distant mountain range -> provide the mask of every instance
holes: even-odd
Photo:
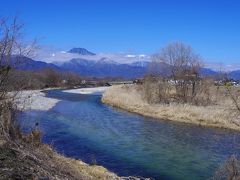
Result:
[[[24,56],[18,57],[13,56],[10,60],[10,66],[16,69],[23,70],[30,70],[35,71],[39,70],[46,69],[61,70],[61,68],[54,64],[50,63],[43,62],[41,61],[37,61],[30,58]]]
[[[81,75],[87,76],[104,77],[121,77],[129,79],[132,78],[142,77],[146,72],[146,66],[143,67],[131,64],[119,64],[114,62],[101,60],[97,61],[93,61],[82,59],[73,59],[60,65],[60,68],[67,71],[72,71]]]
[[[24,57],[19,58],[13,57],[11,61],[11,65],[17,69],[26,70],[32,70],[34,71],[49,68],[59,71],[71,71],[83,76],[104,77],[121,77],[127,79],[131,79],[135,78],[142,77],[147,73],[149,66],[150,61],[134,61],[136,62],[122,64],[118,62],[108,58],[103,58],[96,60],[95,58],[94,60],[84,59],[84,56],[95,56],[95,54],[83,48],[74,48],[67,52],[70,53],[83,55],[82,58],[74,58],[69,60],[62,63],[54,62],[56,63],[48,63],[40,61],[36,61],[30,58]],[[163,62],[162,64],[158,64],[158,68],[155,64],[153,67],[149,67],[153,70],[160,71],[164,75],[169,74],[171,67]],[[215,75],[218,73],[208,68],[202,68],[200,73],[204,76]],[[240,80],[240,70],[236,70],[238,71],[233,71],[229,73],[230,77],[237,80]]]

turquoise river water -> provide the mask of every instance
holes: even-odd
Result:
[[[52,90],[46,92],[47,96],[56,98],[61,101],[53,108],[47,111],[38,111],[30,110],[20,114],[20,118],[23,129],[27,131],[34,127],[35,122],[39,122],[39,127],[43,132],[43,141],[53,145],[57,151],[67,156],[77,158],[89,163],[101,165],[121,176],[133,176],[150,177],[156,179],[207,179],[211,178],[218,167],[223,162],[232,154],[239,155],[240,145],[240,132],[213,128],[209,128],[163,120],[158,120],[144,117],[114,108],[101,103],[101,95],[86,95],[67,93],[60,90]]]

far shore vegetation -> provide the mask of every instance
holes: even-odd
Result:
[[[161,119],[165,119],[206,126],[226,128],[240,130],[240,87],[234,85],[228,78],[226,74],[219,73],[217,76],[207,77],[201,75],[201,70],[204,68],[203,63],[199,55],[194,52],[191,47],[182,43],[172,43],[162,50],[160,54],[153,57],[153,61],[149,66],[149,71],[145,78],[139,80],[133,85],[128,85],[114,86],[108,89],[103,95],[102,100],[105,103],[147,116]]]

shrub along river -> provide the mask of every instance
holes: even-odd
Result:
[[[239,154],[240,146],[240,133],[235,131],[202,127],[191,125],[143,117],[135,114],[130,113],[105,105],[101,103],[101,95],[86,95],[67,93],[60,90],[51,90],[46,92],[48,97],[56,98],[61,100],[56,106],[47,111],[38,111],[30,110],[22,113],[20,117],[24,129],[28,130],[34,127],[35,122],[39,122],[39,127],[43,132],[43,141],[52,145],[61,153],[67,156],[81,159],[88,163],[95,163],[103,166],[121,176],[132,176],[151,177],[157,179],[207,179],[213,176],[214,172],[219,166],[223,162],[232,154]]]

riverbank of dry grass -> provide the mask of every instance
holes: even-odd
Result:
[[[122,179],[115,174],[110,172],[106,169],[100,166],[94,165],[91,166],[81,161],[65,157],[59,154],[53,150],[48,145],[42,144],[35,145],[37,144],[22,143],[17,146],[16,144],[2,141],[0,145],[0,179],[66,179],[87,180],[98,179],[109,180]]]
[[[171,120],[180,122],[189,123],[205,126],[234,129],[240,131],[240,119],[235,115],[233,110],[234,108],[230,100],[225,99],[214,105],[206,106],[196,106],[188,104],[179,104],[175,103],[167,104],[148,104],[142,97],[138,85],[125,85],[123,86],[113,86],[106,90],[102,98],[102,102],[110,105],[116,107],[132,112],[142,115],[154,118],[166,120]]]

